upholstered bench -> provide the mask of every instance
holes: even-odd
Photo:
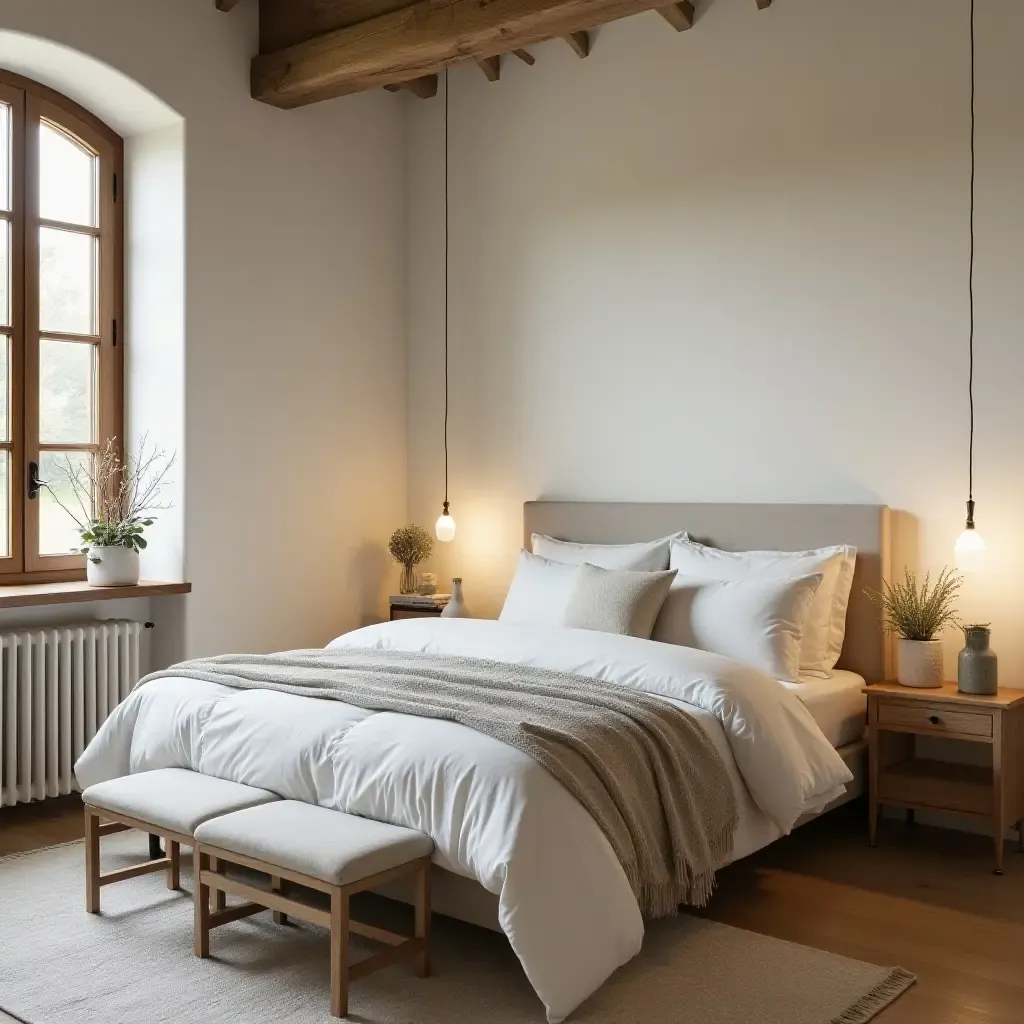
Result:
[[[96,784],[86,789],[82,795],[85,808],[86,911],[100,913],[100,887],[152,872],[166,871],[167,888],[174,890],[180,887],[180,845],[192,845],[195,828],[209,818],[278,800],[275,793],[182,769],[173,768],[143,772]],[[165,838],[167,855],[104,874],[100,872],[100,837],[135,828]]]
[[[209,957],[209,929],[268,908],[281,920],[287,914],[329,928],[331,941],[330,1007],[333,1017],[344,1017],[347,1011],[348,983],[406,957],[413,960],[416,973],[422,978],[429,974],[430,862],[433,840],[418,831],[286,799],[207,820],[196,829],[197,883],[195,887],[195,955]],[[405,875],[415,878],[415,936],[409,937],[349,919],[349,896]],[[348,940],[350,931],[390,947],[350,966],[348,962]],[[327,894],[330,898],[330,911],[285,893],[286,882]],[[234,894],[251,902],[210,913],[210,891]],[[271,876],[268,889],[226,873],[233,864]]]

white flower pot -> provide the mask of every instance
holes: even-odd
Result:
[[[941,686],[943,681],[943,648],[940,640],[916,641],[899,638],[898,643],[898,657],[897,680],[901,685],[918,688],[935,688]]]
[[[133,586],[138,584],[140,575],[140,561],[138,552],[133,549],[120,546],[92,546],[86,555],[87,579],[90,586],[101,587]]]

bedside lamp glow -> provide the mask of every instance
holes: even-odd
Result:
[[[435,529],[437,539],[441,542],[450,542],[454,539],[456,530],[455,522],[449,511],[449,503],[446,499],[443,504],[443,512],[436,522]]]

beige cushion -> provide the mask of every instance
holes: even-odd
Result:
[[[196,839],[203,845],[210,845],[334,884],[345,885],[433,853],[432,839],[418,831],[300,802],[284,800],[276,803],[250,808],[207,821],[196,830]]]
[[[608,570],[585,563],[579,567],[576,582],[568,601],[562,620],[564,626],[633,636],[649,639],[659,612],[665,600],[676,571],[672,570],[659,572]]]
[[[83,794],[84,802],[100,809],[122,814],[143,822],[191,836],[200,824],[208,819],[237,810],[279,800],[275,793],[182,769],[172,768],[143,772],[96,784],[86,789]]]

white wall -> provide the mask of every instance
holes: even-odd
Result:
[[[136,450],[144,438],[147,450],[160,446],[175,460],[158,500],[171,508],[160,510],[147,536],[148,549],[142,554],[142,578],[157,580],[183,579],[185,563],[185,487],[186,459],[184,414],[185,408],[185,124],[180,121],[128,137],[125,147],[126,204],[125,209],[125,318],[128,343],[125,354],[126,432],[130,448]]]
[[[506,59],[498,84],[469,67],[451,72],[452,316],[451,497],[459,534],[437,565],[466,574],[467,597],[480,613],[499,608],[521,538],[521,502],[543,496],[587,499],[883,502],[916,516],[922,566],[950,563],[966,500],[967,369],[968,26],[965,0],[782,0],[760,13],[751,0],[699,3],[696,27],[679,36],[653,12],[597,32],[591,56],[581,62],[561,40],[535,48],[535,67]],[[987,0],[978,10],[977,433],[976,480],[979,526],[990,548],[990,568],[968,584],[964,614],[992,621],[1004,682],[1024,684],[1021,509],[1024,504],[1024,404],[1020,399],[1024,297],[1019,278],[1024,252],[1024,76],[1019,56],[1024,6],[1014,0]],[[410,107],[409,452],[411,517],[432,524],[441,502],[441,102]]]
[[[317,644],[379,613],[389,581],[382,544],[405,508],[404,341],[404,132],[401,100],[382,91],[287,113],[250,100],[247,67],[256,47],[256,5],[247,3],[225,16],[208,0],[51,0],[45,4],[0,0],[0,26],[66,44],[121,71],[167,103],[185,122],[185,362],[168,377],[169,389],[184,387],[184,508],[185,570],[195,592],[175,611],[181,651],[192,655],[233,649],[266,650]],[[158,344],[136,308],[128,344]],[[130,406],[131,421],[142,422],[146,412]]]

